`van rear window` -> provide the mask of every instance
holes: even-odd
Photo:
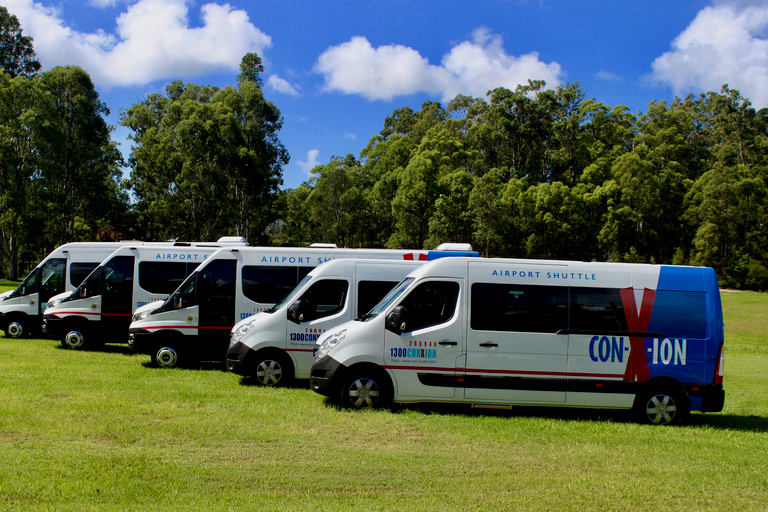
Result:
[[[588,331],[593,333],[608,332],[624,332],[628,331],[625,313],[619,289],[601,288],[574,287],[570,288],[570,319],[569,328],[578,331]]]
[[[652,332],[659,332],[670,338],[701,339],[706,338],[706,308],[705,293],[701,292],[679,291],[671,291],[657,290],[655,297],[651,320],[648,330]]]
[[[242,266],[242,279],[243,293],[248,299],[261,304],[275,304],[293,290],[296,286],[314,267],[276,266]]]

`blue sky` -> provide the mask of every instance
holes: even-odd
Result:
[[[265,63],[265,94],[284,114],[284,126],[279,136],[292,158],[284,170],[284,186],[292,189],[308,179],[313,165],[327,163],[333,156],[358,155],[393,110],[405,106],[418,110],[424,101],[440,101],[444,106],[458,93],[479,97],[499,85],[511,89],[529,79],[545,79],[550,87],[578,81],[589,97],[613,106],[624,104],[634,113],[645,112],[651,100],[672,101],[674,97],[720,89],[725,82],[751,100],[757,109],[768,105],[768,0],[623,1],[619,0],[379,0],[375,2],[331,0],[238,0],[212,2],[181,0],[0,0],[20,21],[25,35],[33,36],[36,51],[45,71],[57,65],[79,65],[90,74],[102,99],[113,112],[108,121],[116,127],[113,137],[126,155],[130,150],[127,130],[118,126],[118,114],[152,92],[164,93],[165,85],[173,80],[221,86],[236,84],[239,62],[246,52],[257,52]]]

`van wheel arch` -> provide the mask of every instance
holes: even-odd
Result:
[[[295,378],[295,368],[293,360],[288,353],[281,349],[274,347],[267,347],[259,350],[250,354],[247,359],[247,367],[250,368],[250,376],[260,385],[270,387],[283,387],[288,386],[294,382]]]
[[[635,397],[633,408],[633,413],[637,422],[655,425],[677,425],[686,422],[690,413],[690,400],[684,387],[677,380],[666,378],[658,378],[645,383]]]
[[[358,363],[347,368],[336,378],[335,395],[339,397],[340,403],[344,408],[361,409],[376,409],[387,408],[392,405],[394,390],[393,382],[389,374],[381,367],[372,363]]]

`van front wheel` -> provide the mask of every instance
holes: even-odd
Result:
[[[82,329],[76,330],[77,329],[72,329],[65,334],[62,340],[62,345],[66,348],[74,350],[81,350],[86,348],[86,338],[84,333]]]
[[[392,398],[392,388],[388,378],[383,372],[370,369],[351,372],[348,377],[343,380],[340,393],[341,405],[348,408],[363,409],[385,408],[390,405]]]
[[[276,352],[269,352],[263,354],[256,359],[255,370],[253,374],[259,384],[272,387],[285,386],[291,382],[293,375],[293,366],[288,356],[282,353]]]
[[[164,346],[159,348],[157,351],[152,354],[152,364],[161,368],[172,368],[178,366],[179,362],[179,357],[177,351],[171,347]]]

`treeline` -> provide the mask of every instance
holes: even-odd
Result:
[[[357,159],[352,154],[315,168],[309,182],[285,193],[283,241],[299,244],[320,240],[353,247],[433,247],[442,242],[469,242],[485,256],[684,264],[714,266],[723,286],[768,290],[768,247],[766,179],[768,175],[768,109],[755,110],[737,91],[728,88],[671,102],[651,102],[645,114],[633,115],[625,106],[611,107],[587,97],[577,82],[548,91],[543,82],[531,81],[513,91],[501,88],[491,91],[486,99],[458,96],[445,107],[429,101],[418,111],[401,107],[384,121],[384,129],[373,137]]]
[[[549,90],[535,80],[514,90],[496,88],[485,98],[458,96],[446,105],[426,101],[418,112],[406,107],[395,110],[358,156],[334,157],[328,164],[315,167],[311,180],[294,189],[279,191],[289,155],[277,136],[284,120],[277,106],[263,97],[260,58],[252,53],[243,58],[236,86],[221,88],[172,82],[163,94],[153,94],[121,113],[120,122],[131,130],[132,147],[127,163],[111,138],[107,107],[100,99],[87,72],[71,65],[40,73],[30,38],[22,36],[18,20],[0,6],[0,246],[0,278],[18,278],[26,262],[35,262],[63,242],[133,238],[147,240],[213,240],[224,235],[243,235],[252,244],[331,242],[348,247],[432,248],[443,242],[469,242],[486,256],[707,265],[716,268],[722,286],[768,290],[768,231],[766,225],[768,158],[768,109],[757,110],[732,89],[648,105],[647,113],[634,115],[625,106],[612,107],[588,98],[577,82]]]

